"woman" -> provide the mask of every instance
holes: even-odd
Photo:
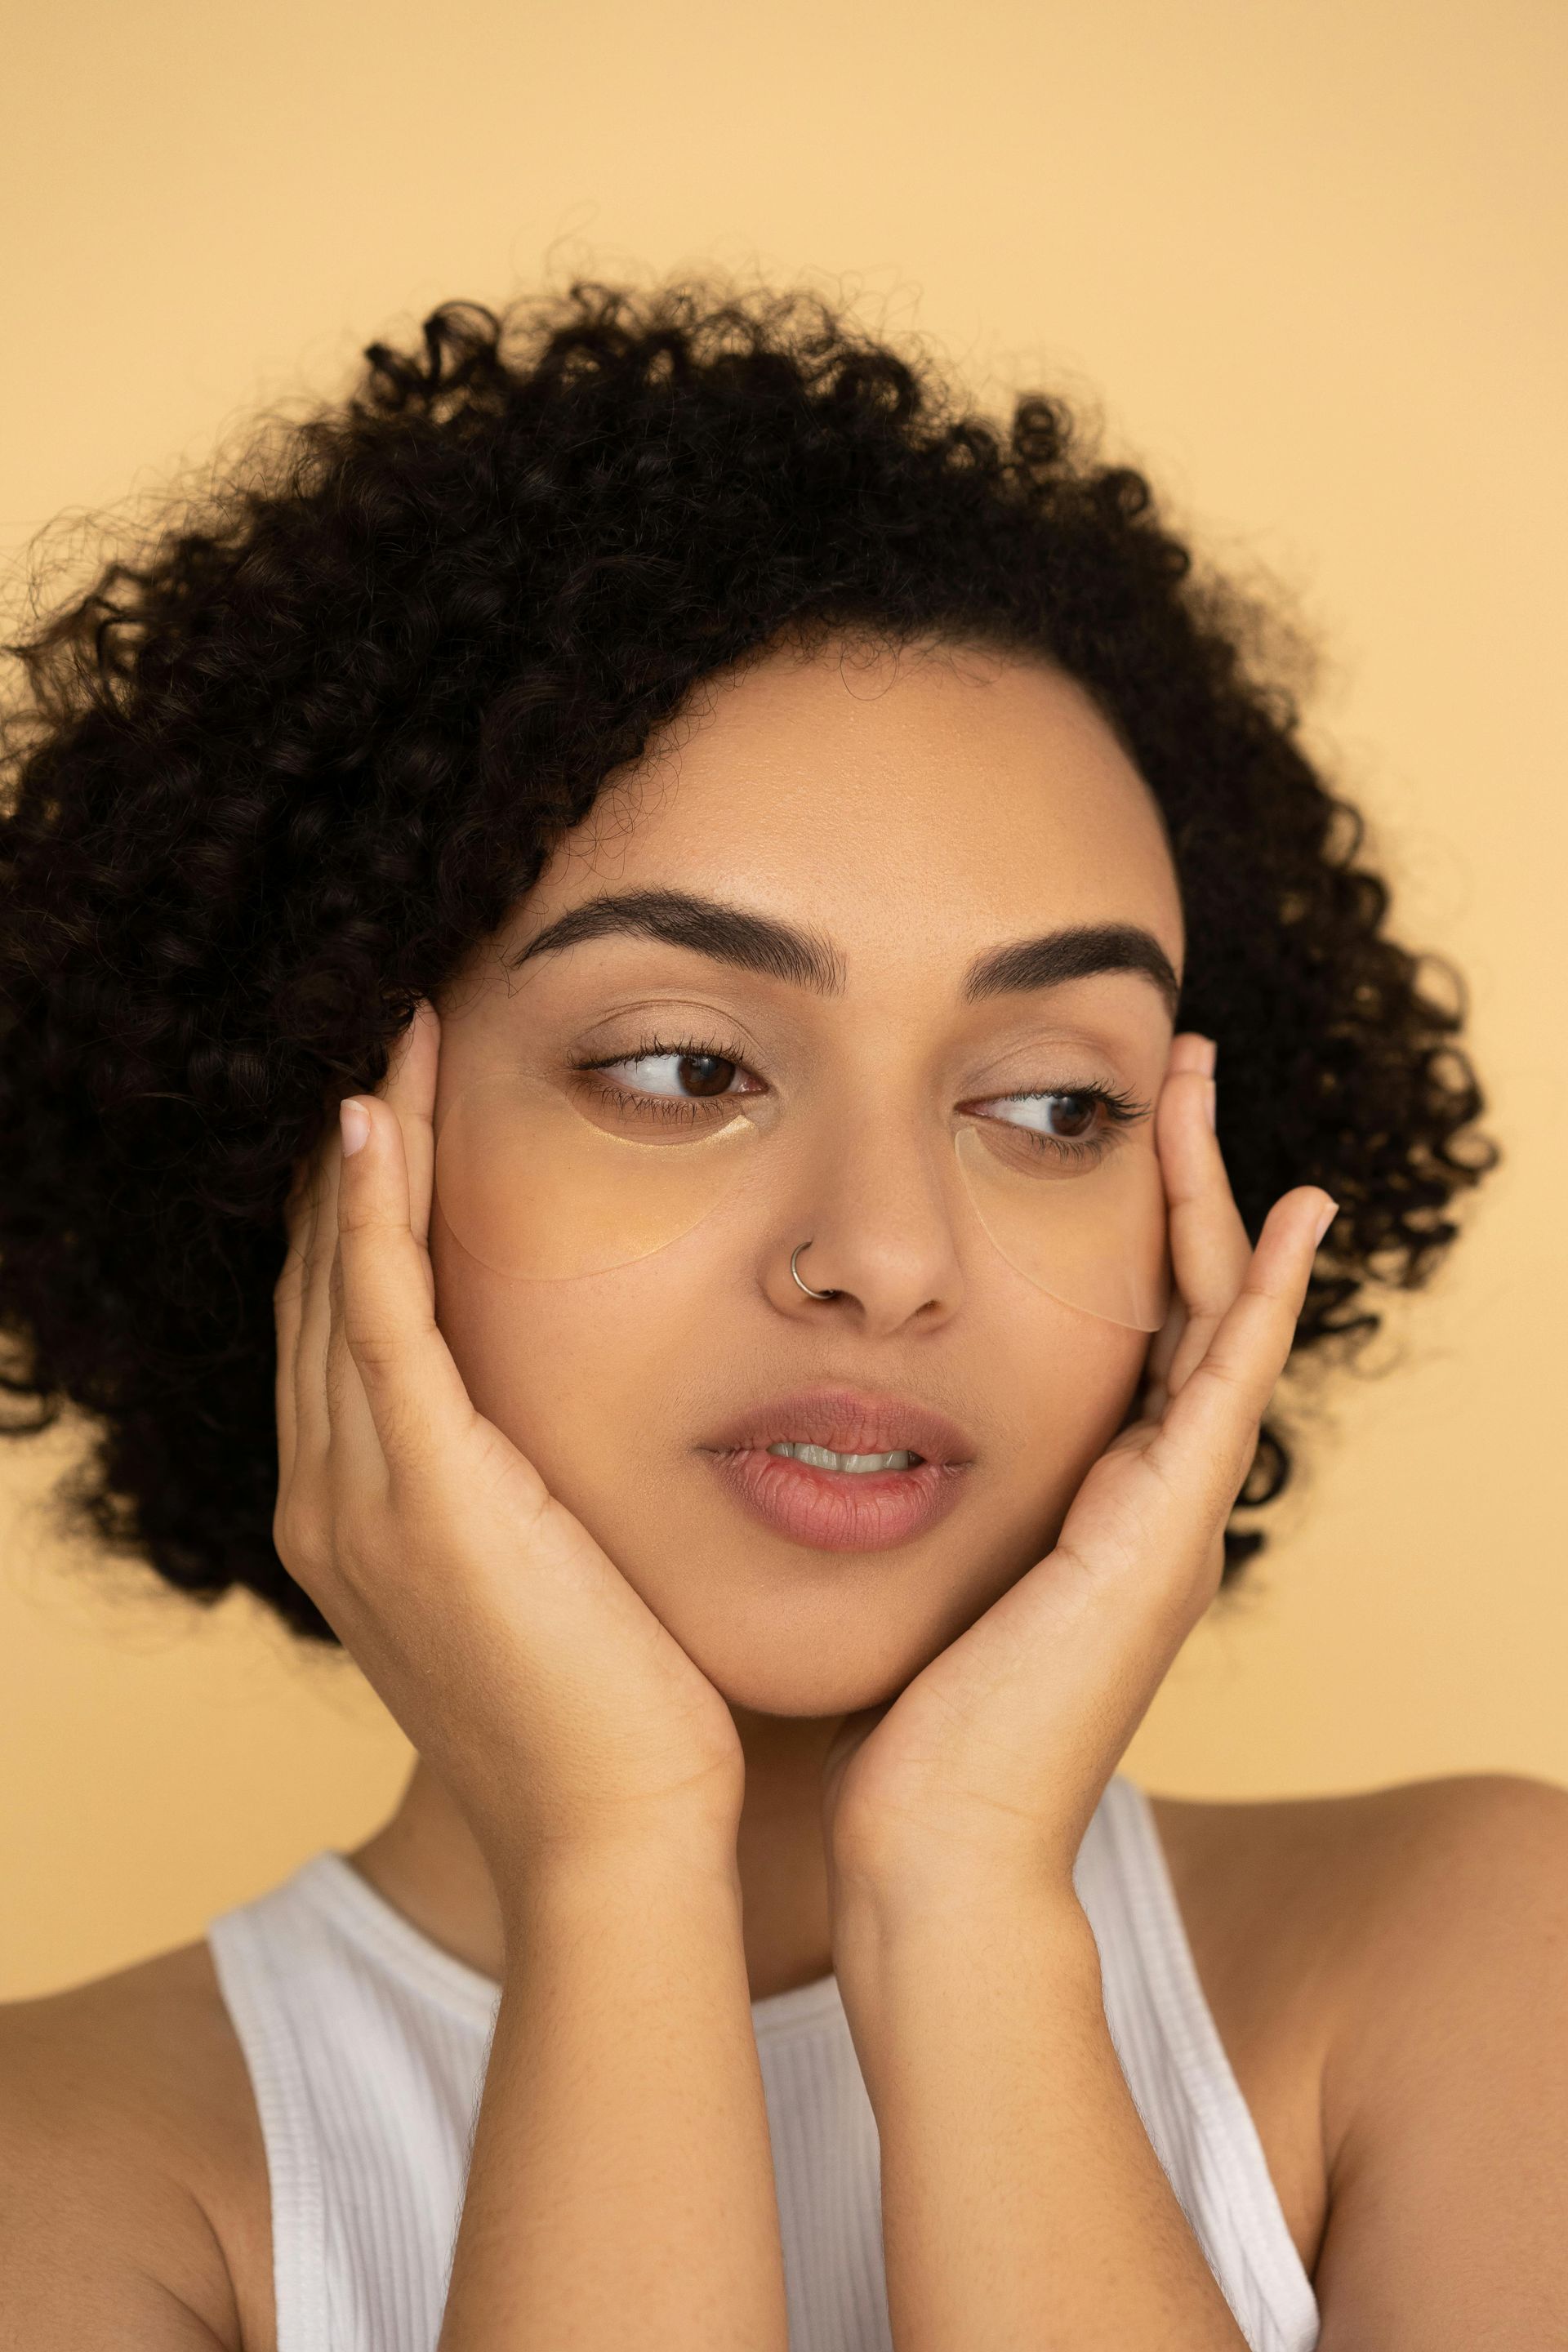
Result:
[[[7,2013],[0,2043],[5,2317],[29,2347],[1513,2347],[1568,2339],[1564,1795],[1500,1776],[1279,1805],[1152,1801],[1115,1769],[1154,1691],[1290,1467],[1269,1401],[1289,1358],[1343,1351],[1377,1325],[1364,1286],[1420,1281],[1456,1234],[1447,1206],[1491,1160],[1457,1024],[1383,928],[1387,898],[1253,653],[1260,616],[1192,569],[1136,474],[1096,464],[1047,400],[988,427],[920,370],[805,303],[579,290],[522,320],[438,310],[416,359],[374,345],[359,394],[296,430],[22,649],[34,688],[6,828],[4,1304],[22,1392],[100,1416],[93,1524],[198,1597],[247,1583],[307,1638],[342,1641],[411,1736],[419,1761],[395,1817],[353,1855],[323,1854],[182,1951]]]

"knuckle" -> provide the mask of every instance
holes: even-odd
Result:
[[[378,1591],[384,1592],[395,1586],[403,1560],[411,1552],[422,1558],[426,1556],[416,1531],[410,1528],[405,1513],[392,1508],[365,1507],[361,1498],[351,1514],[344,1512],[334,1550],[332,1568],[335,1591],[363,1605]]]
[[[1257,1392],[1258,1383],[1251,1374],[1226,1357],[1222,1356],[1210,1356],[1204,1368],[1217,1386],[1248,1401]]]
[[[345,1341],[361,1372],[374,1377],[384,1377],[395,1368],[401,1351],[396,1335],[383,1326],[368,1323],[360,1316],[345,1317],[342,1328]]]
[[[331,1564],[329,1546],[325,1543],[320,1512],[291,1492],[279,1499],[273,1515],[272,1538],[276,1553],[291,1576],[309,1587],[321,1580]]]
[[[389,1402],[381,1413],[379,1433],[389,1462],[395,1465],[400,1483],[418,1478],[436,1457],[431,1420],[426,1411],[416,1402]]]
[[[302,1504],[289,1496],[279,1503],[273,1518],[273,1545],[287,1571],[319,1601],[330,1596],[336,1599],[357,1594],[384,1572],[400,1530],[376,1505],[332,1476],[329,1463],[325,1494]]]

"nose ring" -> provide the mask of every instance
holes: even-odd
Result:
[[[798,1288],[808,1297],[816,1299],[827,1299],[841,1294],[836,1289],[816,1290],[805,1284],[797,1273],[795,1262],[804,1248],[812,1244],[808,1242],[799,1244],[792,1254],[790,1264],[790,1272]]]

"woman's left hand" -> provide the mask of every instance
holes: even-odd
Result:
[[[1289,1355],[1319,1242],[1336,1206],[1319,1187],[1298,1187],[1277,1202],[1250,1249],[1211,1123],[1213,1046],[1192,1033],[1175,1038],[1155,1120],[1168,1205],[1174,1304],[1150,1349],[1139,1412],[1088,1472],[1053,1549],[888,1703],[847,1718],[824,1759],[824,1822],[837,1904],[847,1892],[952,1893],[1002,1865],[1046,1875],[1068,1892],[1079,1843],[1108,1780],[1181,1646],[1219,1588],[1225,1525],[1253,1460],[1260,1423]]]

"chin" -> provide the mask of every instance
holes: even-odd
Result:
[[[731,1654],[718,1658],[693,1657],[727,1705],[753,1714],[793,1718],[817,1719],[843,1716],[894,1699],[919,1669],[923,1658],[906,1670],[848,1656],[829,1664],[802,1643],[793,1655],[774,1654],[764,1659],[742,1654],[731,1645]]]
[[[1002,1565],[966,1547],[960,1557],[915,1564],[908,1556],[794,1552],[788,1570],[775,1579],[710,1578],[689,1555],[678,1579],[666,1562],[630,1560],[626,1572],[649,1607],[728,1704],[761,1714],[804,1718],[837,1716],[889,1702],[1008,1588],[1037,1555],[1032,1549]]]

